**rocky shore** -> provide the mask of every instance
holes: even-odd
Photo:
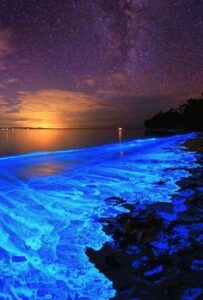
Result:
[[[125,207],[130,211],[113,219],[103,220],[105,223],[104,231],[113,236],[113,243],[106,243],[102,249],[98,251],[87,249],[87,253],[90,259],[102,273],[112,281],[117,292],[115,300],[140,299],[149,299],[158,300],[171,299],[192,300],[203,299],[203,184],[203,136],[199,134],[198,139],[190,141],[185,144],[191,151],[198,151],[199,155],[199,167],[190,170],[191,176],[178,182],[180,188],[179,193],[173,196],[171,203],[158,202],[160,203],[144,204],[126,205],[123,200],[115,197],[105,200],[115,204],[123,202]],[[161,181],[157,184],[164,185],[165,181]]]

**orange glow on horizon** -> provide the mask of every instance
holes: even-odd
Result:
[[[43,128],[67,128],[84,126],[85,123],[88,122],[88,115],[104,107],[101,100],[94,95],[90,95],[85,93],[60,90],[40,90],[33,92],[23,91],[19,92],[18,103],[13,111],[9,112],[7,107],[5,106],[2,112],[3,122],[10,125],[6,125],[4,126]]]

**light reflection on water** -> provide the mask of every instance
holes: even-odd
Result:
[[[45,176],[55,175],[61,173],[63,173],[66,169],[66,171],[70,171],[74,169],[80,162],[79,160],[72,160],[68,161],[60,162],[54,161],[50,161],[38,163],[34,163],[30,165],[23,167],[23,169],[18,172],[17,177],[22,179]]]
[[[40,151],[48,151],[61,150],[75,148],[82,148],[86,147],[99,145],[107,143],[116,142],[122,139],[123,135],[124,140],[129,139],[133,139],[139,137],[144,137],[145,133],[143,129],[137,130],[123,130],[122,132],[118,132],[118,129],[72,129],[60,130],[54,129],[50,130],[42,129],[43,130],[28,129],[26,130],[19,129],[15,130],[0,130],[0,156],[15,154],[26,153]]]
[[[86,253],[87,246],[98,251],[107,242],[111,242],[111,237],[103,232],[103,225],[99,219],[115,217],[126,210],[121,204],[114,205],[105,201],[108,197],[116,196],[122,198],[128,203],[140,202],[169,201],[171,196],[179,189],[175,182],[181,178],[189,176],[187,169],[195,167],[196,154],[181,149],[180,144],[193,135],[184,135],[158,139],[136,140],[124,143],[111,144],[85,149],[31,154],[0,159],[0,199],[0,295],[0,299],[38,299],[51,299],[62,300],[66,299],[101,300],[109,299],[116,294],[111,282],[90,263]],[[164,185],[156,185],[160,180],[165,181]]]
[[[46,163],[33,166],[34,167],[28,167],[26,170],[27,175],[36,176],[40,176],[53,175],[59,173],[63,171],[63,165],[61,164],[46,162]],[[33,175],[31,174],[32,172],[33,174]]]

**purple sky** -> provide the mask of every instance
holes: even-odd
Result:
[[[88,127],[141,126],[144,119],[161,110],[165,110],[183,103],[187,98],[199,96],[203,87],[203,20],[202,16],[203,2],[199,0],[100,0],[1,0],[0,7],[0,126]]]

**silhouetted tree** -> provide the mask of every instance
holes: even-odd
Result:
[[[163,113],[161,111],[150,119],[147,120],[146,119],[144,123],[146,128],[153,128],[174,129],[197,130],[203,130],[203,92],[201,96],[199,99],[190,99],[184,104],[175,109],[171,109],[168,111]]]

